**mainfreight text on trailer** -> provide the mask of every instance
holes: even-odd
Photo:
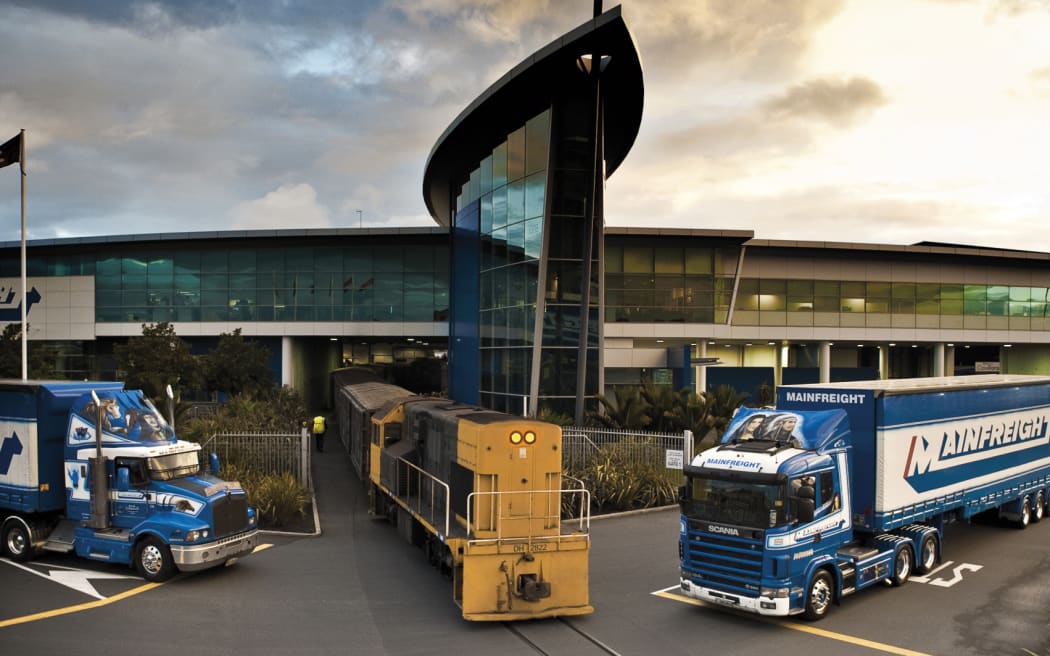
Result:
[[[251,552],[257,544],[256,516],[239,484],[217,479],[218,459],[212,455],[212,475],[199,472],[199,445],[178,440],[172,428],[140,391],[125,391],[120,382],[57,382],[0,380],[0,551],[5,557],[25,561],[37,550],[69,552],[94,560],[132,564],[149,581],[163,581],[179,571],[193,571],[228,563]]]
[[[1050,498],[1050,376],[984,375],[976,376],[872,381],[779,387],[777,409],[741,409],[718,446],[701,453],[685,469],[679,544],[682,592],[697,599],[767,615],[801,615],[818,620],[843,597],[880,581],[901,585],[913,571],[926,574],[939,562],[944,524],[991,510],[1022,528],[1042,518]]]

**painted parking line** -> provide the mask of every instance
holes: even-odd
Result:
[[[757,615],[748,615],[754,619],[785,628],[821,637],[900,656],[932,656],[924,652],[912,650],[818,628],[797,622]],[[722,607],[672,592],[681,588],[677,585],[652,592],[652,595],[678,602],[718,610],[724,612],[732,612]]]
[[[46,573],[6,559],[0,559],[0,561],[41,577],[51,580],[90,596],[97,598],[93,601],[0,621],[0,629],[7,627],[36,621],[102,607],[137,595],[159,587],[165,583],[147,583],[109,597],[104,597],[96,591],[90,583],[90,579],[132,579],[136,577],[57,566],[49,566]],[[257,553],[275,545],[266,543],[258,545],[251,553]]]

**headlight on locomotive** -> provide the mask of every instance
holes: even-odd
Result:
[[[512,444],[516,445],[521,444],[524,438],[520,431],[513,431],[510,436],[510,440]]]
[[[532,431],[527,431],[524,436],[524,440],[526,444],[534,444],[536,441],[536,434]]]

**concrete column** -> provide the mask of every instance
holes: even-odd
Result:
[[[774,386],[779,387],[783,382],[783,368],[788,366],[789,362],[790,347],[786,344],[776,347],[774,375]]]
[[[933,347],[933,369],[932,376],[939,377],[946,375],[945,370],[945,343],[936,343]]]
[[[293,356],[292,337],[282,337],[281,348],[281,386],[294,386]]]
[[[705,393],[707,386],[707,380],[706,371],[707,367],[705,364],[701,364],[696,367],[696,375],[695,390],[697,394]],[[707,343],[706,339],[701,339],[697,341],[697,358],[702,360],[707,357]]]
[[[890,346],[887,344],[883,344],[879,346],[879,373],[880,379],[885,380],[890,379],[889,364],[889,358]]]
[[[955,349],[954,345],[947,345],[945,349],[945,376],[955,376],[954,367],[954,359]]]
[[[819,353],[818,357],[820,373],[819,382],[824,383],[830,382],[831,359],[830,350],[831,347],[830,342],[822,341],[819,345]]]

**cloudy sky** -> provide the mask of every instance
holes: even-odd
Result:
[[[433,226],[421,198],[425,159],[438,136],[469,102],[520,60],[590,17],[594,0],[182,0],[162,1],[0,0],[0,142],[26,128],[29,166],[27,216],[29,238],[255,228]],[[926,240],[1050,252],[1050,0],[621,0],[642,57],[646,88],[642,126],[634,149],[607,185],[607,225],[754,230],[758,238],[906,244]],[[19,186],[16,166],[0,169],[0,241],[19,239]]]

